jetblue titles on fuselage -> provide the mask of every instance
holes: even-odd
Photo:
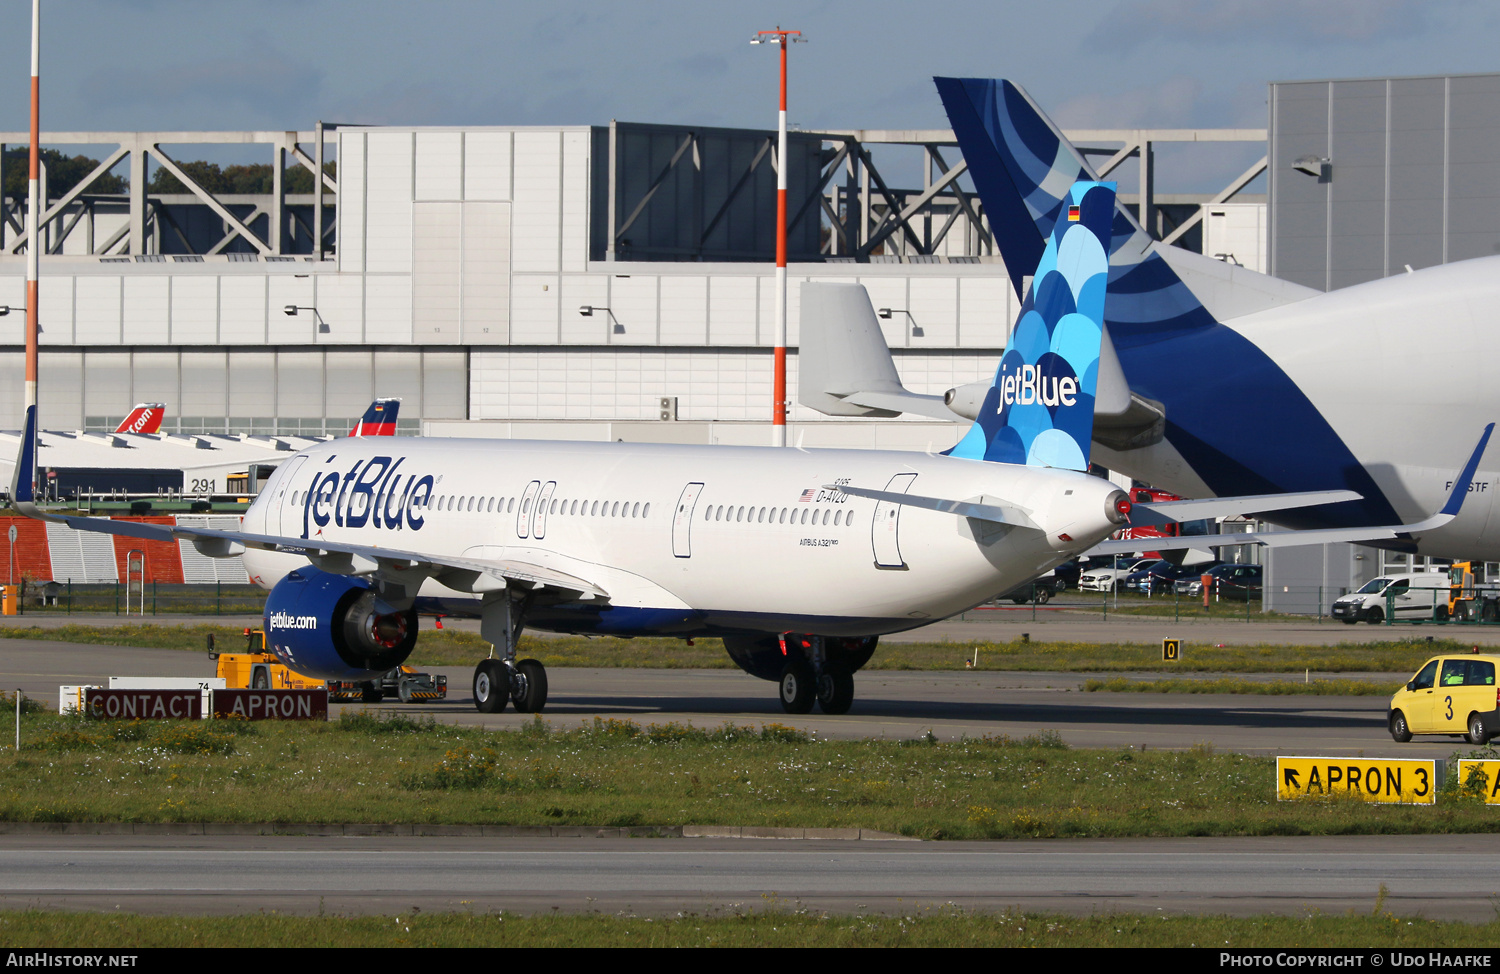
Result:
[[[431,498],[435,485],[434,475],[403,471],[404,457],[375,456],[366,461],[357,459],[347,471],[332,470],[316,474],[303,502],[302,538],[309,538],[311,529],[326,527],[331,521],[339,527],[360,528],[367,526],[395,530],[406,528],[421,530],[425,519],[419,513]],[[337,457],[336,453],[325,461],[325,465],[333,465]]]

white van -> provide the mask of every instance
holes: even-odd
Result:
[[[1332,604],[1331,615],[1349,625],[1363,620],[1375,624],[1384,623],[1389,608],[1393,619],[1423,619],[1446,618],[1449,593],[1449,580],[1445,571],[1388,575],[1374,579],[1355,592],[1340,598]]]

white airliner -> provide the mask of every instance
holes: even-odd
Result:
[[[20,511],[77,528],[151,538],[185,537],[210,556],[241,554],[251,579],[267,589],[267,642],[288,666],[308,675],[349,680],[369,679],[403,661],[415,646],[418,610],[477,616],[494,652],[476,667],[473,685],[478,710],[539,712],[547,700],[547,676],[539,661],[515,659],[520,628],[630,636],[722,636],[732,658],[751,674],[777,682],[788,712],[845,712],[853,699],[853,673],[869,659],[879,635],[923,625],[973,606],[1093,546],[1126,522],[1133,506],[1114,485],[1085,473],[1094,408],[1114,185],[1083,181],[1072,188],[1070,210],[1049,239],[1015,335],[995,378],[1000,406],[980,419],[950,455],[863,451],[522,442],[436,438],[334,440],[313,446],[283,462],[236,532],[82,518],[41,511],[29,482],[13,487]],[[1345,490],[1184,503],[1187,518],[1335,502],[1356,497]],[[1145,521],[1170,519],[1172,503],[1134,508]],[[35,469],[27,436],[16,470]]]

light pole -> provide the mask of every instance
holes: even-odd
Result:
[[[787,303],[787,201],[788,164],[787,125],[787,51],[789,43],[806,42],[799,31],[778,29],[759,32],[751,40],[752,44],[775,44],[780,46],[780,105],[778,121],[777,180],[777,224],[775,332],[772,429],[772,445],[785,447],[786,440],[787,391],[786,387]]]

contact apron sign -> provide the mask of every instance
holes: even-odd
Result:
[[[1277,758],[1276,785],[1278,801],[1340,797],[1358,798],[1369,802],[1406,804],[1435,804],[1437,791],[1441,788],[1444,762],[1440,760],[1417,760],[1282,756]]]

